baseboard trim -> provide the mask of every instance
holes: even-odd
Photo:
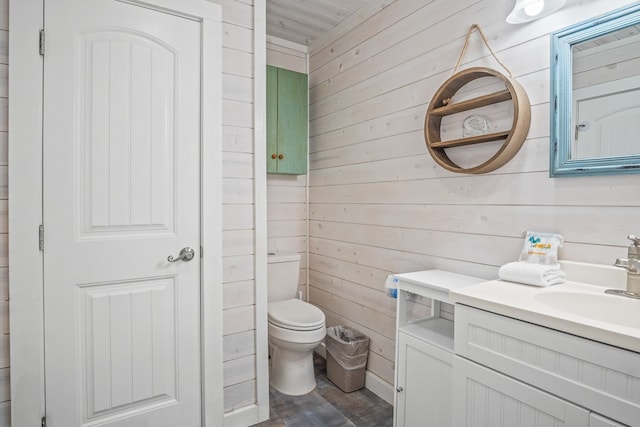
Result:
[[[393,406],[394,394],[393,385],[367,370],[365,374],[365,387],[373,393]],[[326,347],[323,341],[314,350],[315,353],[326,359]]]
[[[260,413],[265,411],[260,411],[258,405],[252,404],[224,414],[224,427],[244,427],[258,423],[266,420],[269,418],[268,413],[265,419]]]
[[[365,387],[373,393],[393,406],[394,394],[393,386],[378,376],[374,374],[367,370],[365,374]]]

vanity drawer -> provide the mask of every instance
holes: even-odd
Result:
[[[462,305],[456,303],[455,316],[455,336],[454,341],[455,353],[471,360],[580,405],[629,425],[637,425],[640,418],[640,354],[518,320]]]

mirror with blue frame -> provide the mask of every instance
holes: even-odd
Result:
[[[551,35],[551,124],[550,177],[640,173],[640,3],[563,29]]]

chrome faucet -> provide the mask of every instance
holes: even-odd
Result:
[[[628,235],[627,238],[632,242],[628,249],[628,258],[616,259],[614,266],[624,268],[627,272],[627,284],[626,291],[613,292],[616,290],[606,290],[607,293],[622,295],[634,298],[640,298],[640,238],[633,235]]]

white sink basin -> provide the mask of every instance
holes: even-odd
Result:
[[[534,295],[534,300],[554,310],[580,317],[629,328],[640,328],[640,300],[605,294],[603,289],[599,292],[575,291],[566,291],[551,289],[547,289]]]
[[[567,274],[569,282],[544,288],[496,280],[463,287],[449,291],[449,300],[565,332],[640,353],[640,300],[603,293],[609,288],[624,289],[626,282],[626,273],[617,267],[590,265],[579,263],[563,263],[563,269]]]

